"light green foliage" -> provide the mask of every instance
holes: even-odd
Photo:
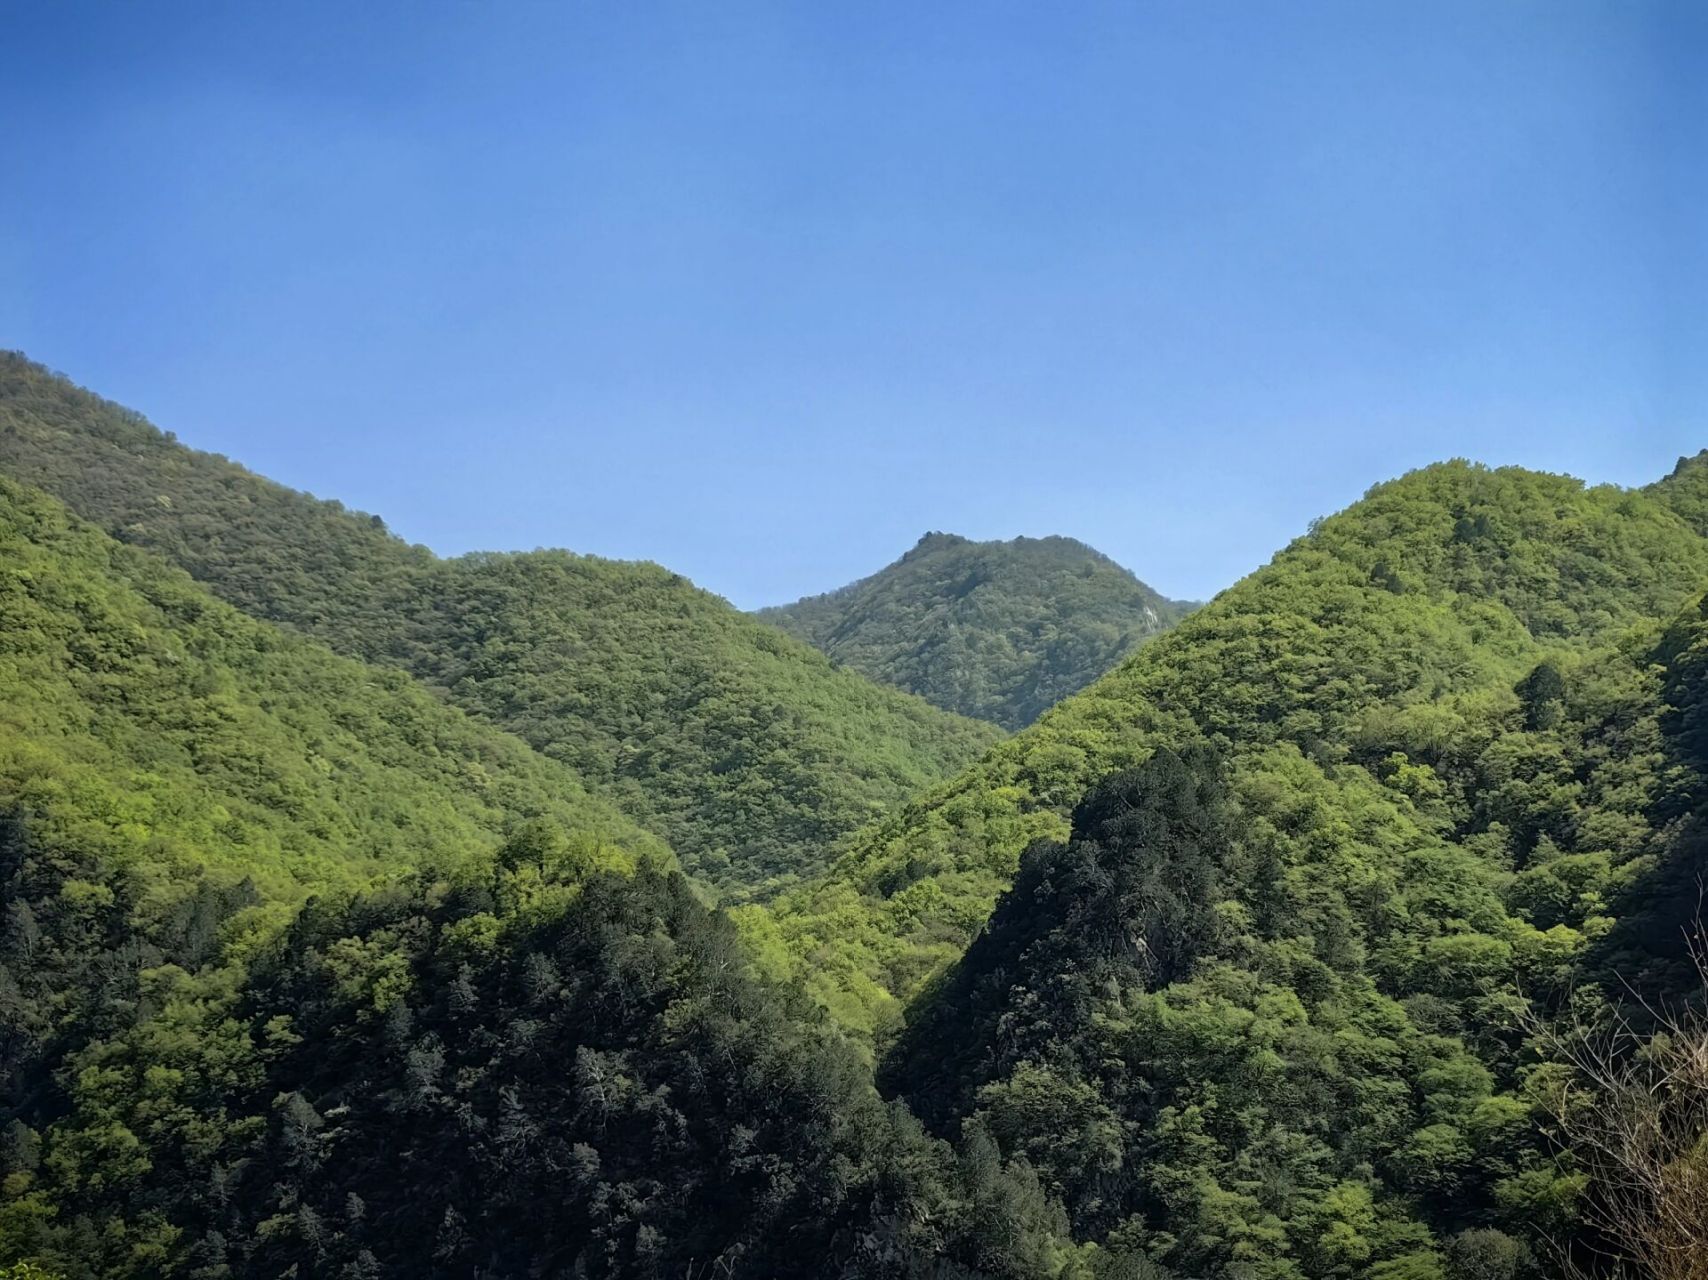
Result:
[[[1001,735],[993,727],[943,713],[916,698],[874,684],[659,567],[550,552],[441,560],[388,534],[381,521],[270,483],[215,455],[187,450],[143,420],[14,355],[0,355],[0,470],[60,497],[70,508],[125,542],[157,550],[246,613],[300,629],[343,654],[405,669],[433,685],[455,704],[572,766],[592,786],[670,844],[689,869],[733,894],[817,868],[842,836],[970,760]]]
[[[1680,458],[1673,472],[1668,476],[1649,486],[1645,491],[1673,509],[1700,533],[1708,537],[1708,450],[1703,450],[1693,456]]]
[[[28,814],[37,841],[86,853],[161,886],[211,871],[226,882],[249,878],[267,899],[296,900],[317,887],[358,885],[385,871],[426,864],[450,865],[496,848],[512,825],[530,816],[551,823],[602,862],[630,862],[637,853],[666,857],[664,847],[609,804],[590,796],[572,771],[440,702],[401,672],[365,666],[237,612],[150,553],[117,544],[44,495],[0,479],[0,815]],[[111,890],[73,880],[62,894],[98,908]]]
[[[883,571],[833,592],[761,611],[758,616],[807,641],[852,669],[919,695],[946,709],[1018,730],[1107,671],[1141,643],[1175,623],[1191,606],[1165,599],[1120,566],[1082,543],[1065,537],[1019,538],[1004,542],[978,542],[934,532]]]
[[[1452,462],[1379,486],[1353,508],[1318,523],[1309,535],[973,766],[862,833],[823,881],[786,894],[768,919],[746,913],[750,933],[778,967],[792,964],[826,1004],[868,1035],[894,1024],[903,1001],[952,958],[985,918],[1030,840],[1064,835],[1063,813],[1095,779],[1142,761],[1158,746],[1209,743],[1229,753],[1236,789],[1266,795],[1284,832],[1312,793],[1337,828],[1394,850],[1394,862],[1452,856],[1499,876],[1549,838],[1574,855],[1606,852],[1618,864],[1655,851],[1646,807],[1659,777],[1654,685],[1632,632],[1652,631],[1708,583],[1708,542],[1654,497],[1559,477]],[[1564,717],[1552,730],[1534,729],[1519,686],[1547,661],[1566,674],[1567,695],[1547,713]],[[1391,871],[1358,848],[1335,868],[1375,894]],[[1443,943],[1463,982],[1496,954],[1477,944]],[[1425,961],[1391,951],[1377,958],[1397,971]],[[1277,748],[1294,757],[1279,777]]]

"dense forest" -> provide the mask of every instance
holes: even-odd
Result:
[[[1076,1235],[1141,1251],[1189,1275],[1436,1277],[1467,1244],[1509,1260],[1491,1274],[1520,1274],[1537,1236],[1564,1236],[1583,1182],[1570,1153],[1543,1140],[1551,1055],[1534,1039],[1533,1017],[1584,1017],[1632,992],[1674,999],[1692,988],[1682,942],[1704,866],[1699,726],[1708,548],[1700,523],[1708,455],[1646,492],[1586,488],[1565,478],[1452,463],[1379,487],[962,776],[872,828],[828,876],[745,923],[773,971],[794,974],[881,1052],[880,1080],[947,1136],[977,1125],[1067,1204]]]
[[[0,856],[0,1278],[916,1276],[920,1280],[1556,1280],[1577,1273],[1699,1280],[1708,1250],[1708,1047],[1692,945],[1708,860],[1708,453],[1641,491],[1452,461],[1380,485],[1010,738],[886,689],[657,570],[549,552],[440,561],[359,518],[180,447],[133,417],[13,359],[0,415]]]
[[[16,354],[0,353],[0,471],[52,494],[124,543],[157,551],[235,606],[257,617],[294,627],[347,656],[407,670],[464,710],[521,737],[669,843],[689,870],[733,896],[821,867],[840,838],[973,758],[1001,732],[859,677],[661,567],[546,551],[442,560],[389,534],[381,521],[273,484],[218,456],[187,449],[139,416],[87,392]]]
[[[212,871],[257,883],[269,897],[296,899],[316,888],[364,883],[373,873],[398,865],[448,865],[492,848],[514,824],[540,820],[615,847],[667,857],[666,846],[585,788],[573,771],[448,706],[400,672],[362,665],[236,611],[151,553],[124,546],[68,514],[58,501],[0,476],[0,665],[0,723],[0,810],[32,816],[38,834],[149,876]]]
[[[760,611],[758,616],[805,640],[855,671],[918,694],[939,707],[1016,730],[1112,668],[1139,644],[1177,622],[1190,606],[1164,598],[1113,561],[1072,538],[1050,537],[979,543],[954,535],[930,533],[900,559],[874,575],[827,594]]]

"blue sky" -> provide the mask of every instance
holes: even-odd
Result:
[[[664,563],[744,606],[778,602],[874,571],[932,528],[981,537],[1065,533],[1095,544],[1171,595],[1203,598],[1258,565],[1313,518],[1412,466],[1455,455],[1641,484],[1708,442],[1708,264],[1700,222],[1708,200],[1708,22],[1703,5],[1625,2],[953,4],[110,3],[11,6],[0,64],[8,165],[0,191],[0,340],[270,476],[384,515],[396,532],[445,552],[547,545]]]

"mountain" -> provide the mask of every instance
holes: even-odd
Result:
[[[160,552],[239,609],[315,637],[341,654],[410,671],[455,704],[572,767],[585,781],[671,845],[688,870],[734,894],[820,867],[841,837],[972,759],[999,736],[997,730],[868,681],[661,568],[554,552],[438,558],[389,534],[379,520],[271,483],[218,456],[187,449],[137,415],[88,393],[17,355],[0,356],[0,471],[49,492],[121,541]]]
[[[853,834],[826,837],[791,867],[837,852],[828,870],[732,909],[709,905],[660,840],[611,803],[697,838],[738,800],[780,841],[896,721],[850,728],[839,707],[914,708],[923,724],[966,724],[872,683],[660,571],[549,552],[440,561],[353,515],[271,486],[51,381],[3,401],[7,456],[108,514],[119,539],[16,480],[0,480],[0,1278],[225,1280],[240,1276],[906,1277],[910,1280],[1551,1280],[1651,1246],[1694,1266],[1708,1247],[1702,1213],[1708,990],[1690,946],[1708,865],[1708,457],[1638,491],[1455,461],[1384,483],[1027,727]]]
[[[151,978],[266,948],[306,898],[380,883],[427,867],[447,872],[530,851],[552,867],[586,870],[672,864],[664,845],[586,789],[572,771],[439,701],[401,672],[368,667],[240,613],[152,554],[118,544],[46,495],[0,477],[0,1129],[51,1120],[61,1106],[56,1074],[86,1045],[146,1014]]]
[[[1041,1280],[1074,1252],[1059,1215],[1032,1183],[1001,1169],[974,1170],[877,1097],[860,1058],[789,995],[748,976],[731,924],[702,904],[660,843],[584,789],[570,769],[441,702],[397,670],[364,666],[229,607],[153,553],[116,543],[46,495],[0,477],[0,1026],[0,1270],[27,1255],[68,1276],[529,1272],[555,1254],[588,1275],[626,1274],[720,1257],[729,1276],[941,1274],[946,1260],[1011,1255]]]
[[[1700,533],[1708,537],[1708,449],[1689,457],[1680,458],[1674,470],[1666,477],[1647,487],[1644,492],[1670,507]]]
[[[170,896],[176,878],[251,882],[260,900],[296,902],[315,891],[364,884],[388,870],[453,863],[497,845],[518,822],[541,819],[615,849],[669,859],[665,846],[584,786],[573,770],[443,703],[403,673],[337,657],[322,645],[243,615],[152,553],[118,544],[47,495],[0,476],[0,670],[0,815],[27,821],[36,843],[138,870],[149,896]]]
[[[1517,682],[1544,660],[1574,664],[1641,629],[1661,626],[1708,584],[1708,540],[1652,492],[1587,487],[1569,478],[1457,462],[1431,467],[1377,487],[1350,509],[1321,521],[1262,569],[1228,590],[962,773],[865,830],[824,878],[779,902],[774,919],[812,935],[816,899],[839,913],[851,894],[870,912],[874,932],[816,956],[813,978],[822,995],[869,1029],[894,1012],[888,992],[908,996],[977,930],[1032,840],[1066,836],[1071,809],[1100,778],[1141,763],[1158,747],[1208,743],[1241,756],[1296,755],[1318,773],[1357,761],[1366,778],[1394,751],[1414,755],[1416,734],[1480,741],[1499,714],[1514,714]]]
[[[1301,1277],[1527,1275],[1529,1239],[1568,1236],[1584,1187],[1571,1149],[1555,1145],[1549,1101],[1571,1073],[1532,1019],[1605,1020],[1633,992],[1660,1008],[1694,989],[1682,938],[1708,864],[1700,735],[1708,540],[1678,512],[1679,477],[1661,493],[1586,487],[1568,478],[1452,462],[1380,486],[964,773],[864,832],[824,879],[742,919],[770,971],[799,978],[836,1016],[874,1039],[882,1084],[946,1139],[989,1138],[1005,1160],[1023,1160],[1067,1208],[1075,1239],[1122,1245],[1185,1275]]]
[[[1018,730],[1107,671],[1141,643],[1175,623],[1191,606],[1166,599],[1108,558],[1072,538],[1052,537],[979,542],[943,533],[929,533],[903,557],[876,574],[830,593],[759,611],[759,617],[814,645],[838,662],[877,680],[910,691],[945,709]]]

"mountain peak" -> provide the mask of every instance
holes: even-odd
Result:
[[[1109,558],[1075,539],[1057,535],[982,541],[931,530],[895,563],[839,590],[760,612],[762,616],[866,675],[916,693],[945,708],[1018,729],[1119,662],[1128,652],[1182,615],[1187,607],[1160,595]]]
[[[936,552],[958,546],[968,545],[970,540],[958,534],[939,531],[928,531],[922,535],[911,549],[903,555],[903,559]]]
[[[1645,491],[1669,507],[1700,533],[1708,535],[1708,448],[1693,455],[1681,456],[1670,474],[1647,487]]]

